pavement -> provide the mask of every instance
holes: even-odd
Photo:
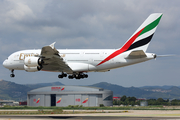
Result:
[[[62,115],[56,116],[52,116],[52,115],[50,116],[0,116],[0,120],[69,120],[67,119],[72,120],[180,120],[180,117],[137,117],[121,116],[105,116],[107,117],[103,116],[60,116]]]
[[[60,120],[69,120],[67,119],[74,120],[82,120],[80,119],[87,120],[180,120],[180,110],[125,110],[127,111],[121,110],[101,110],[96,113],[92,113],[70,114],[50,114],[42,115],[44,114],[38,115],[0,115],[0,120],[30,120],[34,119],[39,120]],[[74,112],[81,111],[92,112],[95,110],[74,110]],[[99,113],[101,111],[104,113]],[[69,111],[68,109],[67,111]]]

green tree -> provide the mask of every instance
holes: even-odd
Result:
[[[121,97],[121,101],[124,102],[125,101],[127,97],[125,95]]]
[[[133,106],[136,104],[134,103],[136,102],[132,101],[129,103]]]
[[[180,100],[175,99],[171,101],[171,105],[180,105]]]
[[[118,105],[118,104],[117,100],[113,100],[113,105]]]
[[[162,103],[163,102],[165,101],[161,98],[158,98],[157,101],[158,102]]]
[[[136,98],[134,97],[130,97],[128,98],[131,103],[131,101],[135,102],[136,100]]]

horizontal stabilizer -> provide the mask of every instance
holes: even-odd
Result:
[[[124,59],[134,59],[143,58],[147,57],[143,50],[136,50],[138,51],[133,51]]]

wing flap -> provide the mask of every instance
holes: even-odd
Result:
[[[125,58],[128,59],[134,59],[143,58],[147,57],[143,50],[136,50],[138,51],[133,51]]]

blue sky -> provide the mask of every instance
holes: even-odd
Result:
[[[147,51],[158,55],[169,54],[175,54],[180,55],[179,49],[180,41],[180,33],[179,35],[180,27],[180,0],[175,0],[171,1],[165,0],[153,0],[149,1],[141,0],[127,0],[123,1],[117,0],[78,0],[74,1],[70,0],[30,0],[0,0],[0,64],[13,52],[26,49],[37,49],[50,44],[56,41],[55,47],[58,49],[103,49],[120,48],[148,16],[152,13],[159,12],[164,14],[155,33]],[[23,71],[15,71],[16,78],[9,78],[10,72],[1,65],[0,68],[0,79],[6,80],[22,84],[34,83],[51,82],[59,81],[67,85],[88,85],[103,82],[107,82],[127,87],[133,86],[137,87],[141,86],[164,85],[171,85],[180,86],[180,56],[174,57],[165,57],[126,67],[113,70],[103,73],[89,73],[89,78],[81,80],[58,79],[58,73],[44,72],[36,72],[30,73]]]

